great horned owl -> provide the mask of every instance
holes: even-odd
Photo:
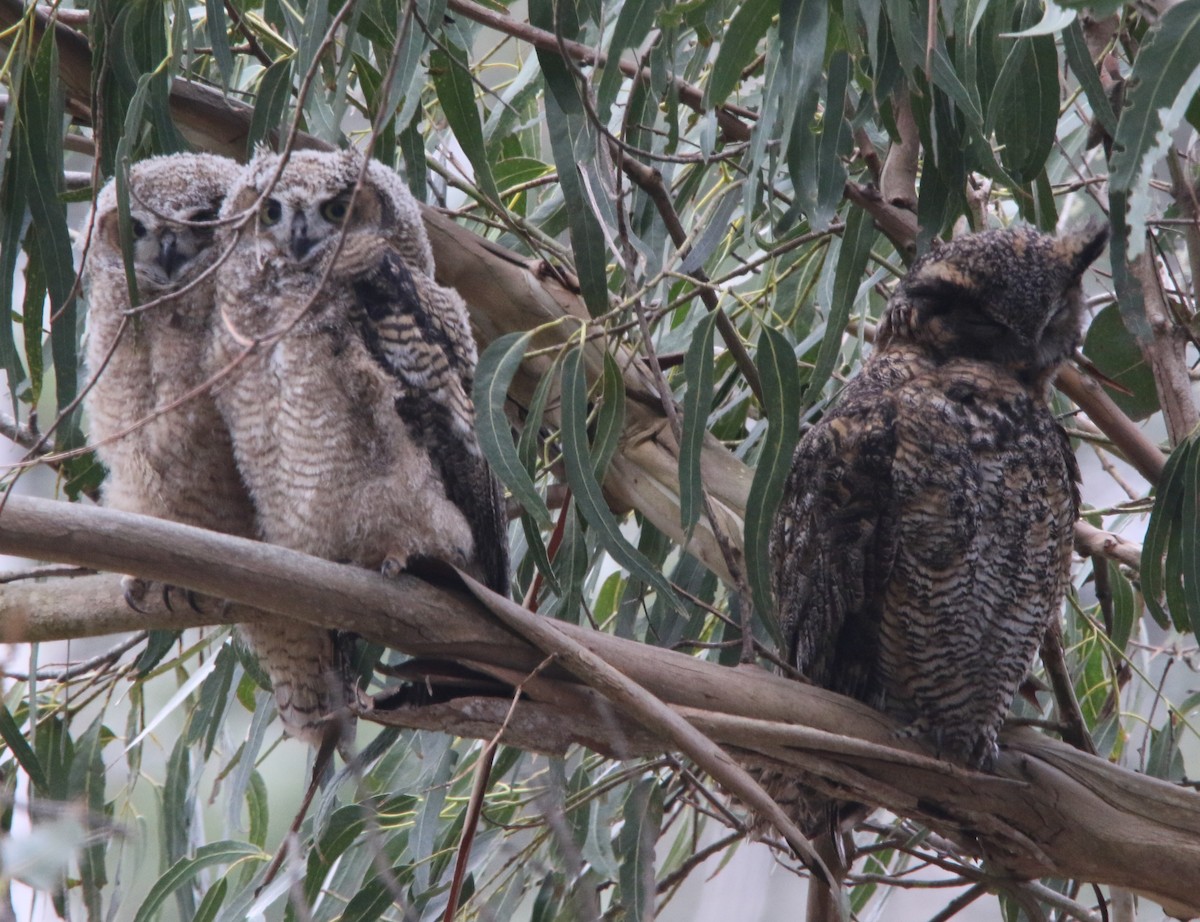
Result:
[[[997,735],[1018,684],[1030,666],[1044,631],[1061,607],[1068,581],[1073,526],[1078,510],[1077,469],[1068,439],[1048,407],[1048,390],[1057,370],[1081,342],[1081,275],[1104,248],[1107,229],[1091,228],[1056,238],[1025,227],[968,235],[934,249],[914,264],[891,298],[878,332],[876,350],[830,411],[799,443],[771,537],[773,584],[788,660],[816,684],[856,698],[898,719],[940,754],[972,767],[989,768],[997,755]],[[819,830],[827,802],[800,787],[798,815],[810,833]]]
[[[205,154],[182,154],[145,159],[129,168],[132,265],[143,310],[132,312],[119,229],[116,181],[110,181],[101,191],[94,206],[92,239],[85,258],[88,298],[86,359],[89,373],[96,379],[85,397],[90,434],[109,473],[103,487],[104,504],[121,510],[156,516],[241,536],[253,535],[253,510],[235,466],[229,435],[209,395],[186,396],[205,379],[201,366],[213,308],[214,273],[210,271],[218,254],[213,242],[215,221],[228,185],[241,168],[233,161]]]
[[[324,558],[394,573],[422,560],[439,560],[463,568],[498,592],[507,592],[508,565],[505,517],[501,493],[478,447],[470,392],[477,356],[462,299],[434,282],[432,256],[416,204],[400,177],[377,161],[365,163],[357,153],[293,152],[281,171],[278,155],[259,152],[231,190],[222,212],[227,218],[250,212],[220,273],[220,315],[216,322],[209,368],[225,366],[257,340],[258,346],[219,391],[216,400],[233,436],[237,462],[251,491],[263,539]]]
[[[143,309],[132,314],[119,231],[115,180],[102,189],[94,208],[93,238],[84,264],[89,288],[87,363],[94,382],[86,397],[90,436],[108,470],[102,495],[107,506],[245,537],[257,535],[254,508],[235,464],[231,437],[209,393],[188,394],[205,381],[204,359],[213,324],[216,262],[222,249],[214,243],[215,222],[227,190],[243,168],[234,161],[206,154],[181,154],[147,159],[131,166],[129,177],[133,268]],[[261,660],[272,681],[282,720],[293,734],[317,743],[310,713],[331,710],[327,679],[290,668],[295,659],[310,665],[328,647],[281,621],[240,625],[252,648],[267,650]],[[139,580],[126,581],[132,605],[146,588]],[[276,637],[288,638],[285,645],[274,644]],[[256,645],[257,636],[271,639]]]

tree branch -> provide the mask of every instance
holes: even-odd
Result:
[[[1142,352],[1151,369],[1172,445],[1177,445],[1195,429],[1200,419],[1194,399],[1185,352],[1188,344],[1187,334],[1175,320],[1164,295],[1155,260],[1148,249],[1132,262],[1131,268],[1141,287],[1147,321],[1153,335],[1150,341],[1142,344]]]
[[[608,66],[607,55],[580,43],[565,39],[504,14],[499,13],[468,0],[449,0],[448,9],[478,23],[527,42],[539,49],[557,54],[566,53],[582,64],[595,66]],[[729,105],[716,107],[716,118],[727,138],[734,141],[745,141],[750,139],[750,129],[743,120],[753,121],[756,117],[752,111]],[[681,79],[671,78],[671,84],[683,103],[698,112],[704,112],[703,91]],[[616,64],[625,75],[649,81],[651,77],[650,69],[629,61],[619,60]]]
[[[814,775],[822,788],[920,819],[1018,877],[1062,876],[1129,888],[1154,899],[1181,916],[1200,912],[1193,874],[1200,863],[1200,794],[1125,770],[1028,730],[1006,730],[996,775],[984,775],[929,758],[913,743],[899,739],[892,721],[851,699],[747,667],[729,668],[571,625],[555,628],[677,711],[718,743],[738,748],[749,761],[766,760]],[[406,576],[388,582],[378,574],[313,558],[285,549],[114,511],[13,496],[0,514],[0,552],[135,574],[325,626],[338,626],[408,653],[528,676],[544,661],[543,653],[513,633],[467,593]],[[101,585],[98,577],[32,586],[23,583],[0,590],[0,631],[7,642],[29,642],[132,629],[208,624],[222,620],[216,611],[139,614],[123,607],[116,586],[92,600],[71,593]],[[543,679],[570,686],[574,678],[554,663],[524,687],[534,702],[547,693],[537,687]],[[499,730],[494,716],[476,714],[476,730]],[[552,721],[554,701],[541,700],[540,719]],[[614,712],[593,714],[592,727],[604,727]],[[72,599],[83,606],[71,613],[66,603]]]

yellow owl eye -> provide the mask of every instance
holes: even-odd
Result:
[[[264,226],[270,226],[279,222],[282,216],[282,207],[279,201],[269,197],[260,207],[258,218],[260,223]]]
[[[321,216],[331,223],[336,224],[340,224],[345,220],[348,214],[348,204],[343,198],[337,198],[329,201],[322,204],[320,210]]]

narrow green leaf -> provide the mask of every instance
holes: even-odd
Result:
[[[1175,714],[1169,712],[1167,721],[1160,727],[1151,730],[1149,751],[1146,762],[1146,775],[1178,783],[1186,779],[1185,765],[1180,748],[1180,737],[1177,725],[1178,719]]]
[[[598,316],[608,311],[607,246],[602,229],[585,192],[579,172],[579,164],[593,162],[599,151],[598,140],[587,117],[571,72],[557,52],[538,49],[538,58],[547,90],[544,99],[546,125],[566,207],[568,229],[581,293],[591,316]],[[571,23],[563,23],[565,10],[560,10],[552,0],[530,0],[529,14],[532,25],[572,39],[577,37]]]
[[[574,497],[583,516],[594,529],[601,542],[610,555],[631,573],[651,585],[660,596],[671,601],[680,612],[685,611],[662,573],[653,568],[623,535],[606,503],[600,486],[593,475],[592,460],[587,435],[588,400],[586,379],[582,367],[582,353],[586,346],[580,345],[571,351],[564,360],[562,426],[563,458],[567,476]]]
[[[1107,566],[1112,597],[1113,623],[1110,638],[1116,649],[1123,652],[1127,647],[1137,615],[1135,594],[1132,586],[1115,563],[1107,562]]]
[[[1200,0],[1183,0],[1166,11],[1141,46],[1130,74],[1125,107],[1121,113],[1115,134],[1110,172],[1110,187],[1113,192],[1128,194],[1129,256],[1134,259],[1143,251],[1145,223],[1151,198],[1147,193],[1151,172],[1164,156],[1192,98],[1200,88],[1200,69],[1197,65],[1196,50],[1200,45]]]
[[[21,135],[24,129],[19,113],[20,86],[16,83],[13,94],[18,100],[17,116],[4,119],[2,129],[5,139],[16,139],[11,145],[11,152],[3,161],[3,175],[0,184],[0,304],[14,304],[16,266],[21,247],[22,236],[27,222],[27,190],[30,184],[29,166],[23,153],[28,147]],[[0,322],[0,363],[5,371],[10,397],[13,417],[18,419],[17,396],[26,375],[17,351],[12,324]]]
[[[228,88],[232,79],[233,71],[233,60],[229,43],[224,6],[221,0],[206,0],[206,20],[207,32],[211,46],[213,57],[217,64],[223,86]]]
[[[30,390],[29,403],[31,407],[37,407],[40,401],[43,379],[43,339],[45,306],[48,290],[44,269],[38,246],[37,224],[31,222],[25,236],[27,259],[25,274],[25,295],[22,307],[22,324],[25,356],[28,368]]]
[[[431,879],[431,864],[427,859],[434,855],[443,824],[441,816],[457,757],[453,748],[447,745],[432,777],[425,787],[423,798],[412,832],[412,857],[416,864],[413,870],[415,889],[419,892],[427,891],[437,880]]]
[[[535,334],[514,332],[497,338],[484,351],[478,361],[472,395],[476,410],[476,424],[481,449],[493,470],[525,510],[540,525],[548,528],[551,522],[548,508],[521,459],[513,442],[510,423],[504,409],[511,383]]]
[[[817,191],[815,212],[809,216],[812,228],[817,231],[828,226],[843,198],[847,174],[844,158],[849,156],[852,144],[852,135],[850,126],[844,117],[845,101],[850,75],[850,60],[845,51],[839,50],[833,54],[829,62],[826,101],[820,138],[817,147]]]
[[[223,903],[228,890],[228,879],[223,877],[217,879],[204,896],[197,910],[192,922],[214,922]]]
[[[474,170],[476,182],[489,201],[500,204],[500,196],[492,171],[491,159],[485,146],[482,126],[475,98],[475,86],[472,80],[466,53],[445,38],[441,47],[433,49],[430,54],[430,73],[444,114],[456,140],[461,146]]]
[[[522,465],[531,478],[536,474],[540,461],[540,432],[547,402],[555,376],[553,367],[546,370],[534,391],[518,441],[518,454]],[[543,576],[551,591],[561,597],[563,593],[554,567],[551,562],[538,522],[524,509],[520,520],[528,548],[527,553],[532,559],[537,569]],[[560,515],[571,515],[565,506]]]
[[[994,127],[1002,162],[1009,173],[1020,182],[1031,182],[1041,170],[1052,148],[1057,128],[1060,87],[1055,39],[1051,35],[1013,39],[990,96],[985,132]],[[1036,20],[1040,4],[1025,3],[1022,24]]]
[[[594,476],[598,482],[603,482],[607,474],[608,466],[618,447],[624,426],[626,404],[624,378],[614,358],[606,351],[604,355],[604,366],[600,406],[597,414],[592,452]]]
[[[752,482],[747,502],[744,539],[747,570],[755,605],[760,618],[773,632],[777,631],[770,583],[769,538],[782,487],[790,471],[792,455],[799,439],[800,385],[795,356],[786,339],[777,331],[764,327],[760,336],[755,364],[760,372],[764,401],[763,411],[769,425]]]
[[[759,42],[766,33],[773,19],[780,11],[780,0],[748,0],[738,6],[724,34],[705,90],[703,105],[706,110],[724,104],[741,80],[743,70],[755,56]]]
[[[52,307],[50,342],[55,371],[57,409],[61,412],[68,408],[77,393],[79,331],[74,293],[75,273],[65,205],[61,201],[63,166],[61,125],[64,113],[64,100],[59,78],[57,48],[55,42],[40,42],[32,71],[26,74],[21,87],[20,114],[24,129],[22,137],[29,166],[28,206],[31,219],[38,227],[38,251]],[[56,444],[65,445],[61,438]]]
[[[1134,255],[1128,218],[1128,194],[1110,186],[1110,218],[1113,230],[1110,240],[1110,261],[1113,277],[1113,281],[1122,320],[1129,332],[1134,335],[1139,343],[1149,343],[1154,336],[1145,314],[1144,298],[1141,285],[1132,271],[1132,259]]]
[[[192,882],[201,871],[210,867],[237,862],[247,859],[268,861],[271,857],[255,847],[232,840],[222,840],[197,848],[193,857],[181,859],[173,864],[155,883],[134,916],[134,922],[152,922],[160,917],[158,913],[166,899],[178,889]]]
[[[191,845],[191,831],[194,812],[192,808],[196,782],[193,776],[191,753],[184,736],[180,735],[176,740],[166,766],[166,776],[162,792],[162,812],[160,816],[162,849],[165,862],[173,863],[185,860]],[[173,890],[182,918],[189,918],[195,913],[195,895],[192,887],[180,887]]]
[[[260,80],[247,138],[247,156],[252,156],[256,147],[261,143],[274,147],[279,139],[279,130],[285,116],[291,92],[294,56],[287,56],[279,59],[264,71]]]
[[[140,303],[140,293],[138,289],[134,264],[132,220],[130,214],[130,192],[128,184],[129,165],[133,162],[140,123],[150,90],[151,75],[144,75],[138,82],[125,114],[123,131],[116,149],[116,164],[115,175],[118,209],[118,227],[130,304],[135,307]]]
[[[85,804],[94,823],[110,815],[105,796],[105,766],[102,754],[105,743],[113,737],[104,727],[101,717],[97,717],[79,739],[74,752],[70,772],[69,789],[74,800]],[[89,919],[101,919],[103,915],[103,892],[107,883],[106,864],[107,842],[102,839],[83,846],[77,857],[83,899]]]
[[[1118,118],[1100,80],[1095,62],[1091,59],[1080,22],[1077,17],[1062,33],[1064,50],[1067,62],[1079,83],[1087,99],[1092,115],[1099,120],[1109,134],[1115,134]]]
[[[69,727],[65,718],[56,715],[48,717],[42,714],[34,731],[33,747],[44,769],[47,783],[47,795],[54,800],[67,800],[70,796],[68,771],[74,757],[74,742],[69,731]]]
[[[804,395],[806,402],[814,402],[832,373],[842,346],[842,340],[876,234],[873,221],[865,210],[854,208],[848,212],[835,268],[833,293],[825,331]]]
[[[350,804],[336,810],[329,818],[328,822],[321,830],[318,838],[308,855],[304,887],[305,897],[310,905],[315,900],[326,877],[333,864],[358,838],[366,826],[368,814],[361,804]]]
[[[767,147],[776,138],[789,139],[801,128],[808,133],[810,126],[807,120],[802,126],[794,124],[799,104],[815,91],[821,78],[829,34],[830,5],[824,0],[798,0],[780,5],[778,30],[768,33],[768,47],[766,67],[767,78],[760,124],[770,124],[774,119],[771,114],[777,107],[780,114],[778,135],[773,132],[755,132],[752,139],[751,172],[757,171]],[[791,154],[790,149],[779,152],[785,158]],[[878,20],[877,12],[872,18]]]
[[[261,774],[257,771],[253,771],[250,776],[250,782],[246,789],[245,796],[247,808],[248,824],[247,838],[249,842],[265,850],[269,823],[269,798],[266,784]]]
[[[621,5],[606,52],[607,60],[596,91],[596,106],[599,119],[603,122],[607,120],[622,79],[622,73],[618,63],[626,50],[639,47],[655,23],[660,4],[657,0],[652,2],[628,2]]]
[[[684,373],[687,389],[683,406],[683,429],[679,465],[681,526],[689,533],[699,519],[702,507],[701,454],[713,397],[714,362],[713,351],[715,326],[718,315],[714,312],[702,318],[692,335],[692,339],[685,356]]]
[[[655,848],[660,832],[663,810],[662,793],[655,779],[650,777],[641,780],[634,787],[624,806],[623,813],[624,822],[617,839],[617,851],[621,857],[619,876],[620,888],[619,892],[624,911],[623,918],[636,922],[654,918],[656,893]]]
[[[197,705],[188,722],[186,737],[189,746],[204,739],[203,755],[206,760],[211,754],[217,733],[223,722],[226,708],[230,700],[229,693],[238,659],[230,643],[226,643],[217,651],[215,667],[201,685]]]
[[[427,185],[427,166],[425,156],[424,140],[420,130],[422,114],[418,109],[406,128],[400,132],[397,139],[404,164],[404,173],[410,190],[418,201],[425,202],[428,194]]]
[[[589,569],[591,556],[586,534],[583,516],[576,513],[580,507],[576,496],[574,508],[563,508],[562,537],[552,562],[557,600],[549,612],[556,618],[576,622],[582,621],[582,609],[583,585]]]
[[[362,887],[350,900],[340,917],[340,922],[375,922],[393,904],[392,881],[380,876],[376,876],[366,882]],[[394,879],[395,875],[389,872],[388,877]]]
[[[1140,572],[1144,597],[1148,608],[1158,624],[1165,629],[1169,626],[1170,620],[1160,601],[1165,595],[1169,605],[1183,607],[1178,592],[1178,565],[1175,560],[1178,556],[1179,542],[1172,540],[1186,491],[1184,480],[1188,466],[1187,457],[1195,448],[1195,441],[1189,440],[1179,444],[1168,458],[1158,484],[1155,500],[1143,545]],[[1164,578],[1164,564],[1167,571]]]
[[[40,759],[23,736],[19,727],[6,705],[0,702],[0,736],[7,745],[10,752],[28,776],[38,793],[44,796],[49,796],[47,778]]]
[[[1200,442],[1193,438],[1188,441],[1186,464],[1183,476],[1183,500],[1179,511],[1180,517],[1176,539],[1179,547],[1179,571],[1168,569],[1168,580],[1181,582],[1184,605],[1182,610],[1172,609],[1172,616],[1176,629],[1185,634],[1200,633]],[[1172,561],[1168,553],[1168,567]]]
[[[137,675],[143,677],[147,675],[155,668],[165,655],[169,653],[180,636],[181,632],[172,630],[151,630],[149,635],[146,647],[138,658],[134,665],[134,670]]]

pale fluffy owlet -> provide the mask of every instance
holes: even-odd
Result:
[[[1107,242],[1107,230],[1095,227],[1056,238],[1024,227],[969,235],[937,247],[915,263],[888,303],[873,354],[833,407],[800,442],[770,540],[774,588],[787,659],[816,684],[856,698],[898,719],[938,754],[972,767],[989,769],[997,754],[997,735],[1015,691],[1031,665],[1046,627],[1059,615],[1067,585],[1078,502],[1076,464],[1066,435],[1047,405],[1051,380],[1080,343],[1082,312],[1080,278]],[[781,801],[793,801],[798,818],[811,835],[837,811],[795,778],[777,776],[769,786]]]
[[[129,172],[132,260],[140,301],[147,308],[132,313],[120,240],[115,180],[102,190],[95,204],[92,238],[85,265],[89,291],[87,362],[90,376],[97,377],[86,398],[90,437],[109,472],[103,487],[103,502],[112,508],[165,518],[243,537],[257,536],[254,509],[235,463],[230,435],[209,393],[187,394],[205,381],[204,359],[213,324],[216,262],[220,254],[213,227],[196,222],[215,222],[227,190],[243,168],[232,160],[204,154],[181,154],[148,159],[133,165]],[[308,676],[293,688],[289,664],[298,657],[308,666],[325,648],[300,635],[273,657],[263,657],[263,666],[272,680],[283,723],[291,732],[315,744],[320,741],[309,714],[329,711],[328,677]],[[276,621],[240,626],[246,636],[288,637],[291,625]],[[133,597],[145,588],[133,581]],[[327,673],[336,673],[331,656]]]
[[[227,187],[240,169],[234,161],[200,153],[147,158],[129,169],[132,265],[143,310],[130,312],[130,297],[119,233],[116,181],[110,181],[97,196],[85,266],[89,302],[86,354],[89,375],[97,378],[85,398],[91,440],[108,471],[102,495],[107,506],[242,536],[254,535],[253,510],[234,464],[230,437],[209,395],[198,395],[174,407],[204,380],[202,360],[211,325],[215,272],[200,278],[215,262],[214,226],[194,222],[215,222]]]
[[[217,393],[217,404],[232,433],[237,461],[254,500],[262,539],[324,558],[392,573],[429,559],[458,566],[500,593],[508,592],[506,516],[499,489],[481,453],[475,431],[471,387],[477,357],[462,298],[434,282],[432,256],[416,204],[397,173],[354,153],[294,152],[271,188],[281,160],[274,154],[260,151],[231,189],[222,214],[250,216],[235,234],[233,253],[220,269],[220,315],[216,318],[209,368],[227,366],[254,340],[260,343]],[[271,640],[255,637],[256,650]]]

